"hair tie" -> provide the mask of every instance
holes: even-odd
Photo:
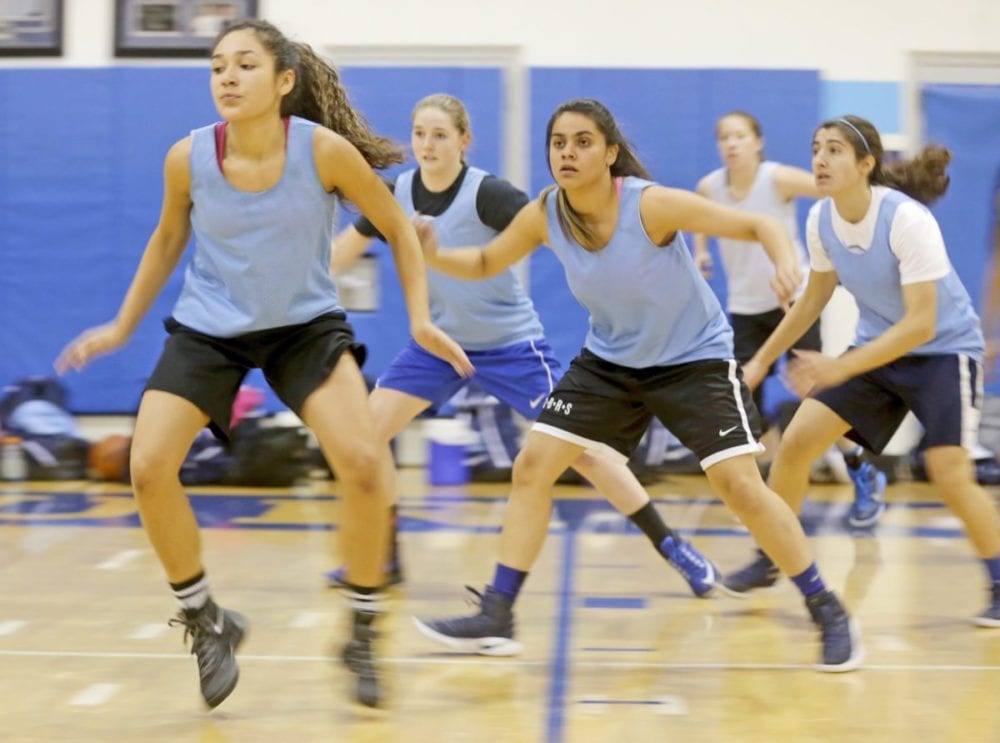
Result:
[[[840,117],[836,121],[844,124],[857,134],[861,140],[865,148],[866,152],[870,155],[872,154],[870,147],[866,139],[860,130],[846,118]]]

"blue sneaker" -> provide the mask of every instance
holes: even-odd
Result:
[[[723,579],[722,584],[730,593],[737,595],[744,595],[753,589],[760,588],[766,588],[774,585],[780,576],[780,570],[763,551],[758,549],[758,557],[747,566],[736,572],[728,575]]]
[[[994,628],[1000,628],[1000,581],[992,583],[991,589],[992,599],[991,605],[976,617],[974,621],[976,625],[983,627]]]
[[[385,587],[395,586],[404,583],[404,578],[400,563],[398,558],[387,562],[386,569],[387,582]],[[329,587],[334,588],[351,588],[350,584],[346,580],[346,566],[342,566],[326,573],[327,582]]]
[[[660,545],[660,551],[672,566],[678,570],[687,582],[694,594],[698,597],[708,597],[720,584],[718,570],[712,562],[703,555],[690,543],[678,536],[667,536]]]
[[[499,593],[491,586],[487,586],[482,594],[467,585],[467,590],[472,593],[481,610],[475,615],[424,621],[414,616],[414,622],[419,631],[426,636],[453,649],[491,656],[511,656],[520,652],[521,644],[514,639],[513,600]]]
[[[814,621],[820,629],[822,645],[822,658],[820,663],[816,665],[817,670],[836,673],[855,670],[861,665],[864,655],[860,640],[860,631],[856,623],[850,617],[834,593],[829,590],[806,599],[806,605]]]
[[[855,499],[848,513],[847,521],[850,526],[856,528],[865,528],[873,526],[878,520],[886,508],[884,494],[887,482],[886,475],[869,462],[862,462],[857,469],[848,468],[848,473],[854,485],[855,493]]]

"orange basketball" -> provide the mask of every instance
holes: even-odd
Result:
[[[131,443],[131,437],[118,434],[108,436],[92,445],[89,451],[88,461],[94,476],[98,479],[109,481],[128,481],[129,455]]]

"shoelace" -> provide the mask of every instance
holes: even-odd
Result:
[[[477,608],[481,608],[484,600],[484,594],[473,587],[469,585],[465,586],[466,591],[472,594],[472,596],[466,596],[465,599],[466,603]]]
[[[677,543],[677,552],[687,568],[695,568],[700,570],[704,570],[706,565],[703,557],[686,542],[682,542]]]
[[[168,626],[181,626],[185,628],[183,639],[184,644],[187,645],[188,638],[191,637],[191,646],[190,653],[196,656],[200,671],[208,668],[212,668],[220,662],[219,644],[211,641],[212,631],[200,626],[197,619],[188,619],[184,617],[175,617],[168,620]]]

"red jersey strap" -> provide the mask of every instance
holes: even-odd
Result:
[[[225,150],[226,138],[226,129],[229,123],[224,121],[215,124],[214,129],[216,155],[217,163],[221,173],[223,170],[223,162]],[[285,133],[285,146],[287,152],[288,131],[290,123],[290,117],[282,117]]]

